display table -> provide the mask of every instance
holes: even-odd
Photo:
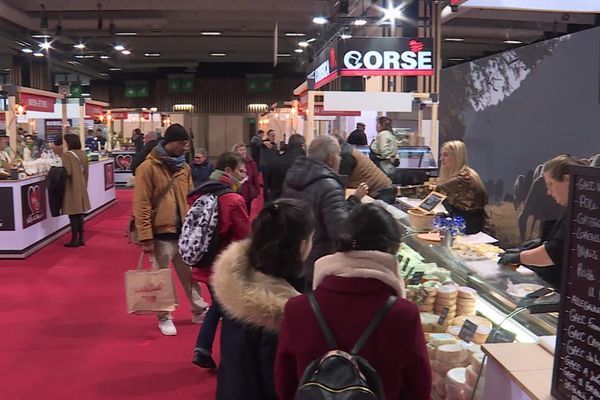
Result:
[[[68,216],[51,217],[47,193],[46,174],[20,180],[12,180],[0,181],[0,258],[25,258],[34,252],[60,236],[69,224]],[[113,159],[89,163],[88,191],[91,208],[86,218],[90,218],[115,202],[114,166]]]
[[[487,354],[488,358],[484,399],[489,400],[519,400],[523,399],[548,400],[553,399],[550,393],[552,380],[553,356],[539,345],[535,344],[509,343],[501,343],[497,344],[484,344],[481,349]]]
[[[110,155],[114,159],[115,167],[115,181],[117,185],[126,185],[130,181],[133,176],[132,166],[135,158],[136,152],[133,150],[113,150]]]

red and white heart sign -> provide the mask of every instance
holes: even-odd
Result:
[[[33,214],[40,213],[41,207],[41,190],[39,185],[34,185],[29,187],[28,192],[28,202],[30,210]]]
[[[133,159],[131,155],[117,155],[116,158],[116,163],[118,167],[122,170],[129,170],[133,162]]]

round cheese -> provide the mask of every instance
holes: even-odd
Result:
[[[436,351],[436,361],[443,363],[459,363],[463,362],[467,359],[468,355],[467,351],[459,344],[446,344],[438,347]]]
[[[459,333],[461,329],[461,326],[449,325],[446,331],[446,332],[457,337],[458,337]]]
[[[437,294],[438,298],[451,299],[456,299],[458,295],[458,291],[457,286],[453,285],[444,285],[440,287],[439,286]]]
[[[432,313],[425,312],[421,312],[420,317],[424,332],[443,332],[444,327],[438,324],[439,316]]]
[[[458,297],[457,300],[457,305],[464,306],[475,306],[477,303],[476,299],[464,299],[460,297]]]
[[[485,355],[483,352],[474,352],[476,353],[472,353],[469,360],[471,365],[474,367],[475,371],[479,371],[482,368]]]
[[[484,326],[491,328],[492,328],[492,323],[488,320],[486,318],[475,316],[474,317],[468,316],[461,316],[454,319],[451,324],[454,325],[458,326],[462,326],[467,319],[474,323],[475,324],[479,327]]]
[[[466,385],[466,368],[460,367],[449,370],[446,375],[446,393],[448,398],[459,398]]]
[[[478,328],[473,337],[473,341],[478,344],[484,344],[486,341],[492,330],[492,328],[485,326],[478,326]]]
[[[456,314],[457,310],[457,306],[455,305],[450,305],[448,306],[435,304],[435,313],[438,314],[442,313],[445,307],[446,308],[448,309],[448,314],[452,313],[455,314]]]
[[[420,307],[419,308],[420,312],[425,312],[430,313],[432,312],[434,308],[433,304],[422,304],[418,306]]]
[[[435,304],[441,307],[444,306],[456,306],[456,299],[453,299],[441,297],[440,298],[439,293],[436,297],[436,299]]]
[[[427,296],[423,302],[423,304],[429,305],[429,304],[433,305],[435,302],[436,297],[434,296],[429,296],[428,298]]]
[[[473,365],[469,365],[466,369],[466,382],[468,386],[474,387],[477,380],[478,374]]]
[[[448,344],[457,344],[458,342],[456,338],[452,335],[445,333],[433,333],[429,335],[429,339],[428,346],[430,345],[436,348],[443,345]]]
[[[477,295],[477,291],[475,289],[468,287],[464,286],[460,286],[458,290],[458,296],[459,298],[468,299],[476,299]]]

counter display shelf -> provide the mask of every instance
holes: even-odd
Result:
[[[19,180],[4,180],[0,182],[0,258],[25,258],[42,247],[59,237],[69,225],[68,216],[52,217],[49,206],[47,189],[46,174]],[[115,202],[114,164],[112,159],[89,163],[88,191],[91,208],[86,217],[87,219],[100,212]]]

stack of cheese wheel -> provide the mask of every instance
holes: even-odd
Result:
[[[478,376],[479,378],[480,373],[482,377],[485,376],[485,369],[483,363],[484,356],[483,352],[479,351],[471,354],[469,358],[470,362],[469,366],[466,369],[466,384],[469,390],[471,391],[475,390],[475,385],[476,387]],[[481,382],[477,387],[482,387]]]
[[[458,293],[458,287],[454,284],[447,284],[438,288],[435,302],[435,306],[434,310],[437,315],[441,314],[443,312],[444,308],[448,308],[448,314],[446,318],[448,320],[453,320],[456,316],[457,305],[456,305]]]
[[[458,293],[457,305],[456,316],[475,316],[476,311],[477,291],[469,287],[463,287],[465,286],[459,288]]]
[[[435,353],[435,359],[432,364],[433,376],[433,384],[434,390],[440,397],[445,397],[446,393],[446,374],[451,370],[458,367],[465,367],[468,363],[468,352],[461,344],[455,343],[457,344],[445,344],[438,347]]]
[[[478,327],[473,337],[473,342],[476,344],[481,344],[485,343],[492,330],[492,323],[487,319],[482,317],[474,316],[459,316],[450,322],[450,326],[447,328],[446,332],[453,335],[458,336],[459,333],[465,321],[468,320],[478,326]]]
[[[439,284],[438,282],[431,281],[422,285],[419,291],[420,291],[416,296],[416,301],[419,306],[420,311],[423,312],[432,313],[434,309],[434,305]],[[430,284],[438,284],[436,285],[432,285]]]
[[[421,312],[420,317],[422,326],[425,333],[443,333],[446,326],[438,324],[439,316],[431,313],[427,313]]]
[[[449,370],[446,375],[445,388],[445,400],[469,400],[471,396],[472,392],[466,384],[466,368],[460,367]]]

